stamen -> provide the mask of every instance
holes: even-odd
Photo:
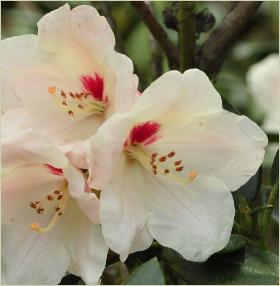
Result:
[[[182,161],[180,159],[179,161],[175,161],[174,163],[176,166],[180,165]]]
[[[48,92],[53,95],[56,93],[56,87],[48,87]]]
[[[68,186],[66,181],[63,181],[62,185],[61,186],[61,191],[55,190],[54,193],[59,194],[57,198],[60,201],[58,205],[54,207],[55,212],[54,213],[52,217],[49,221],[45,227],[41,227],[39,223],[35,222],[30,225],[31,229],[38,232],[43,233],[49,231],[56,223],[58,219],[64,212],[65,211],[69,196]],[[47,195],[47,197],[46,201],[39,202],[41,206],[44,203],[52,204],[53,199],[52,195]],[[36,213],[40,214],[44,213],[45,209],[46,208],[40,207],[36,209]],[[29,205],[33,208],[34,205],[38,205],[37,204],[33,202]],[[64,195],[60,194],[64,192]],[[49,198],[52,198],[50,201]]]
[[[69,110],[68,112],[69,116],[75,117],[74,116],[74,114],[72,110]]]
[[[183,170],[184,166],[181,166],[175,169],[177,170],[175,171],[179,172]]]
[[[164,156],[160,158],[159,157],[159,162],[163,162],[167,160],[167,158],[168,157]]]
[[[174,156],[176,154],[175,151],[171,151],[173,152],[170,152],[167,156],[170,158]]]

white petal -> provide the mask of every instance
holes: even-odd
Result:
[[[105,185],[111,180],[115,167],[121,159],[122,155],[123,146],[133,122],[125,113],[120,114],[116,114],[111,117],[107,120],[104,123],[99,129],[96,135],[95,135],[89,139],[88,150],[88,154],[87,159],[89,167],[89,186],[98,190],[102,190]]]
[[[204,72],[197,69],[191,69],[186,71],[183,75],[177,71],[170,71],[164,74],[150,85],[144,92],[133,107],[134,114],[138,116],[138,121],[154,120],[167,121],[176,119],[179,120],[186,119],[191,120],[196,117],[204,114],[216,112],[222,110],[222,103],[221,98]]]
[[[105,244],[102,234],[100,226],[92,224],[78,209],[74,202],[70,202],[68,207],[67,220],[68,230],[67,247],[71,256],[71,267],[75,273],[82,277],[86,284],[97,284],[98,281],[105,267],[108,250],[108,248]]]
[[[74,141],[64,146],[65,153],[70,162],[76,167],[82,169],[87,169],[88,167],[87,160],[86,155],[87,157],[88,141],[84,141],[78,140],[76,141]]]
[[[191,122],[183,122],[179,124],[162,125],[162,137],[150,146],[152,152],[160,152],[165,155],[174,150],[176,154],[174,161],[181,160],[184,167],[183,175],[195,169],[199,176],[205,175],[220,179],[227,185],[230,191],[234,191],[249,180],[257,171],[263,160],[264,153],[264,149],[267,144],[267,137],[257,125],[245,116],[238,116],[232,113],[224,111],[199,117]]]
[[[7,113],[3,115],[2,146],[2,166],[7,169],[22,165],[39,163],[46,164],[50,164],[58,168],[62,168],[67,165],[67,160],[64,154],[55,146],[48,140],[48,138],[30,128],[28,129],[23,129],[19,130],[25,122],[25,113],[18,114],[16,110],[12,110]],[[14,124],[7,124],[14,116],[17,120],[21,119],[22,123],[17,126]]]
[[[61,181],[61,176],[55,176],[49,173],[45,167],[36,166],[19,168],[14,172],[2,178],[2,228],[2,269],[5,279],[8,284],[58,284],[67,270],[70,258],[63,245],[63,241],[64,235],[62,227],[62,220],[49,232],[43,235],[31,230],[30,224],[36,222],[44,224],[50,219],[51,213],[44,213],[41,218],[29,205],[30,201],[34,201],[44,199],[48,193],[52,192],[57,184]]]
[[[107,245],[114,251],[120,254],[120,258],[123,262],[127,258],[128,254],[135,251],[143,250],[149,247],[152,242],[152,238],[146,228],[146,223],[148,212],[143,199],[147,190],[141,188],[141,193],[135,184],[135,179],[138,175],[138,171],[137,164],[127,162],[126,158],[123,163],[118,165],[116,172],[111,185],[107,186],[101,193],[100,202],[100,216],[103,234]]]
[[[150,200],[154,206],[148,221],[148,227],[151,233],[156,240],[163,245],[174,249],[180,253],[185,259],[198,262],[205,261],[209,256],[225,247],[229,240],[234,218],[234,206],[232,197],[230,193],[226,191],[226,187],[218,180],[208,178],[202,180],[198,179],[186,185],[177,184],[166,178],[158,178],[157,180],[151,176],[145,176],[146,187],[149,187],[150,195]]]
[[[91,192],[87,185],[86,179],[82,172],[74,167],[70,163],[63,171],[68,183],[68,189],[70,194],[76,201],[81,210],[91,221],[95,223],[99,223],[99,201],[95,194]]]

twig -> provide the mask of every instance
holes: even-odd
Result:
[[[167,34],[160,24],[158,22],[147,5],[144,1],[131,1],[131,5],[133,6],[140,16],[153,36],[156,40],[165,53],[168,59],[170,68],[175,69],[177,69],[179,65],[179,60],[177,48],[174,45],[169,39]]]
[[[212,32],[207,40],[203,45],[199,53],[198,58],[198,67],[206,72],[210,78],[214,79],[219,71],[225,58],[227,53],[241,33],[243,29],[257,9],[262,2],[258,1],[243,1],[237,3],[233,8],[224,18],[217,28]]]
[[[187,69],[195,67],[196,43],[196,38],[195,15],[194,11],[195,3],[191,1],[181,1],[179,4],[179,8],[177,14],[179,33],[179,40],[180,62],[180,69],[182,73]]]
[[[266,234],[268,230],[271,216],[273,209],[274,208],[268,208],[264,210],[264,213],[261,224],[261,230],[262,238],[265,239]],[[273,187],[270,193],[267,204],[270,205],[274,206],[275,203],[277,199],[279,191],[279,182],[277,182]]]

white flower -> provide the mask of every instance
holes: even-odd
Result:
[[[261,109],[262,109],[265,114],[265,118],[263,126],[266,131],[271,132],[279,132],[279,75],[279,54],[271,54],[261,61],[251,66],[247,74],[247,81],[249,89],[252,95]]]
[[[2,63],[3,109],[7,110],[15,107],[26,108],[33,113],[33,127],[43,132],[58,143],[68,143],[75,139],[83,140],[90,137],[104,120],[116,111],[122,112],[128,110],[137,97],[138,78],[133,73],[133,63],[128,57],[114,51],[115,39],[112,31],[105,18],[99,15],[96,9],[90,6],[83,5],[70,10],[69,4],[65,5],[45,15],[38,23],[38,35],[26,35],[9,38],[1,41]]]
[[[89,193],[85,178],[82,172],[70,165],[65,155],[44,136],[30,128],[27,128],[26,122],[17,120],[17,114],[22,120],[27,113],[21,109],[7,111],[2,118],[2,191],[1,195],[2,201],[2,282],[9,284],[58,284],[67,270],[82,277],[86,283],[95,284],[100,277],[105,266],[108,249],[104,241],[99,223],[99,201],[95,194]]]
[[[115,114],[105,122],[90,140],[88,154],[88,161],[90,168],[90,186],[101,191],[100,200],[100,218],[104,237],[108,246],[114,251],[119,253],[124,261],[129,253],[148,248],[152,242],[153,238],[163,245],[174,249],[183,255],[185,259],[195,261],[205,261],[210,255],[224,247],[229,240],[234,217],[234,207],[231,192],[236,190],[255,174],[263,159],[267,138],[257,125],[245,116],[239,116],[223,110],[221,98],[205,74],[201,71],[195,69],[186,71],[183,75],[177,71],[171,71],[166,73],[148,87],[132,108],[131,112]]]

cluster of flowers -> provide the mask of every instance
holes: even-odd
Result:
[[[38,35],[26,35],[6,39],[1,42],[3,79],[2,160],[2,283],[13,284],[57,284],[67,271],[80,276],[88,285],[97,283],[104,269],[109,248],[120,255],[120,260],[125,261],[130,253],[147,249],[155,239],[161,244],[179,252],[185,259],[200,262],[225,247],[229,240],[235,213],[231,192],[236,190],[255,174],[263,160],[267,137],[258,126],[247,117],[234,114],[224,110],[220,96],[204,73],[197,69],[188,70],[183,74],[177,71],[169,71],[156,80],[141,94],[137,91],[138,79],[133,72],[133,64],[128,57],[114,51],[115,38],[109,24],[92,6],[79,6],[71,10],[68,4],[42,17],[38,24]]]

